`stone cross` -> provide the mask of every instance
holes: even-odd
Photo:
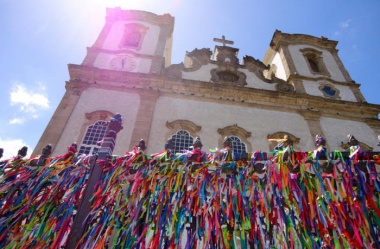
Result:
[[[226,44],[230,44],[233,45],[234,43],[233,41],[227,40],[226,40],[224,35],[222,35],[222,39],[216,38],[213,39],[213,41],[222,43],[224,47]]]

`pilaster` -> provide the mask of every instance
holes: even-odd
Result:
[[[295,89],[296,93],[300,94],[304,94],[306,93],[302,80],[298,79],[294,79],[293,80],[292,75],[288,78],[288,82],[293,84],[293,85]]]
[[[359,88],[360,85],[356,84],[351,86],[350,87],[350,88],[355,97],[358,102],[365,102],[365,99],[361,92]]]
[[[71,89],[67,89],[61,101],[53,115],[45,130],[35,148],[32,155],[36,155],[40,154],[43,148],[48,144],[52,144],[53,148],[52,154],[54,154],[54,147],[58,142],[69,119],[73,110],[77,103],[79,99],[81,92],[78,92],[78,89],[74,90],[70,88]]]
[[[152,91],[147,90],[139,91],[140,103],[137,116],[132,135],[131,142],[129,146],[129,150],[131,150],[138,144],[141,139],[143,139],[149,147],[149,138],[153,117],[155,105],[157,100],[159,96],[159,93]]]
[[[281,48],[279,49],[281,61],[283,62],[284,68],[286,73],[286,77],[288,78],[293,74],[297,73],[297,72],[294,61],[293,62],[292,56],[289,50],[288,44],[286,43],[281,43]]]
[[[377,135],[375,136],[379,136],[380,134],[380,120],[378,119],[366,119],[365,122],[374,132]]]
[[[320,111],[310,110],[306,110],[308,109],[304,110],[299,111],[299,112],[303,117],[307,123],[311,136],[314,139],[316,135],[321,135],[324,137],[325,137],[320,123],[320,119],[321,115]],[[329,149],[328,145],[326,145],[326,148]]]

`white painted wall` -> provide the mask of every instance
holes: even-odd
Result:
[[[114,113],[120,113],[123,118],[123,129],[118,134],[117,141],[115,147],[114,154],[123,155],[128,150],[133,130],[137,115],[138,108],[140,100],[138,94],[126,93],[102,89],[90,88],[85,90],[84,90],[65,128],[57,145],[53,145],[54,148],[59,148],[63,151],[54,151],[53,154],[63,154],[67,152],[65,148],[73,142],[77,142],[78,146],[81,144],[80,129],[83,123],[87,121],[84,113],[89,113],[100,110],[105,110]]]
[[[211,64],[201,66],[198,70],[189,72],[183,72],[182,70],[182,78],[185,79],[195,80],[209,82],[211,81],[211,75],[210,71],[213,69],[217,68],[217,65]]]
[[[350,87],[342,85],[334,84],[333,84],[329,82],[319,82],[303,80],[303,84],[305,89],[305,92],[310,95],[323,97],[324,96],[322,92],[323,91],[320,91],[318,87],[323,84],[327,84],[332,85],[340,91],[339,95],[341,98],[341,100],[356,102],[358,102],[357,101]]]
[[[243,70],[238,70],[246,74],[247,78],[246,79],[247,84],[245,87],[260,89],[270,90],[275,91],[275,84],[271,84],[264,81],[257,77],[256,74],[253,73],[246,69],[241,69]]]
[[[333,118],[321,117],[321,126],[326,139],[327,143],[329,147],[332,151],[337,150],[342,150],[340,146],[342,142],[347,144],[347,135],[350,134],[354,135],[356,139],[378,150],[377,141],[377,136],[371,128],[367,124],[360,122],[348,120],[344,120],[338,119]]]
[[[277,67],[275,75],[276,77],[286,81],[287,79],[285,69],[283,64],[281,60],[280,54],[277,51],[273,58],[272,62],[269,64],[273,64]]]
[[[311,137],[307,124],[300,114],[291,113],[230,105],[217,103],[206,103],[194,100],[190,100],[176,98],[169,96],[160,96],[157,102],[153,119],[151,133],[149,139],[149,143],[147,152],[152,153],[162,150],[165,142],[168,137],[164,137],[169,130],[166,126],[166,122],[182,119],[191,121],[203,128],[198,134],[203,142],[203,150],[208,152],[209,149],[217,147],[221,135],[217,133],[218,128],[223,128],[235,124],[252,133],[251,137],[247,139],[252,145],[253,151],[260,150],[265,151],[269,151],[269,143],[267,140],[267,135],[280,131],[288,132],[301,139],[298,147],[308,150],[314,149],[313,140]]]

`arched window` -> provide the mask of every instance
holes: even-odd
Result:
[[[164,137],[168,138],[172,138],[172,140],[174,144],[174,153],[181,152],[184,150],[188,150],[190,146],[192,146],[193,142],[193,138],[194,138],[198,136],[198,132],[201,130],[201,126],[199,126],[192,122],[188,120],[173,120],[175,121],[170,121],[172,122],[167,121],[166,126],[169,130]]]
[[[96,153],[100,147],[97,143],[102,140],[106,131],[107,127],[107,122],[103,120],[100,120],[89,126],[88,127],[83,139],[79,149],[79,154],[87,154],[87,155]]]
[[[97,152],[100,147],[97,143],[102,140],[106,131],[107,126],[107,122],[103,120],[100,120],[89,126],[88,127],[80,147],[79,150],[79,154],[93,154]]]
[[[85,113],[86,121],[82,125],[78,136],[76,140],[78,144],[79,149],[79,153],[87,154],[91,154],[96,153],[100,146],[97,145],[97,142],[101,141],[106,131],[107,125],[108,125],[107,120],[116,115],[114,113],[104,110],[98,110],[89,113]],[[81,143],[78,142],[81,141]]]
[[[323,52],[312,48],[302,48],[304,49],[300,49],[300,51],[303,55],[306,61],[310,71],[313,74],[321,75],[325,75],[331,77],[331,76],[326,67],[323,58]]]
[[[245,129],[241,127],[236,124],[233,124],[233,125],[218,129],[217,132],[221,135],[218,141],[218,145],[221,149],[223,146],[223,141],[225,137],[229,137],[232,141],[233,147],[234,152],[239,154],[243,152],[251,152],[252,150],[252,146],[250,142],[248,140],[249,137],[251,137],[251,132],[246,131]]]
[[[232,141],[232,145],[234,152],[239,153],[240,153],[240,154],[244,152],[244,153],[247,152],[245,143],[243,143],[239,137],[235,136],[228,136],[231,140]]]
[[[316,72],[320,72],[320,70],[318,66],[318,64],[315,58],[314,58],[310,56],[310,57],[307,58],[308,61],[311,69],[312,69],[312,71]]]
[[[148,27],[141,24],[135,23],[130,23],[125,25],[124,33],[120,43],[119,46],[121,48],[129,48],[140,49],[145,35],[147,32],[149,28]]]
[[[193,138],[188,131],[184,130],[180,130],[171,136],[173,137],[171,137],[174,144],[174,153],[181,152],[184,150],[188,150],[193,144]]]

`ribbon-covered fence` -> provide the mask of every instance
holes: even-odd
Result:
[[[211,153],[205,161],[190,161],[187,153],[169,157],[165,151],[150,158],[137,150],[124,156],[111,158],[106,162],[97,162],[96,167],[102,167],[102,175],[95,188],[90,212],[86,218],[83,235],[76,248],[322,248],[380,248],[379,236],[380,220],[380,183],[376,166],[379,160],[360,151],[355,155],[343,157],[339,151],[322,160],[312,153],[287,153],[285,158],[283,152],[269,153],[258,152],[249,154],[248,160],[216,160]],[[4,161],[0,164],[0,248],[64,248],[88,177],[90,156],[82,156],[78,158],[70,157],[49,158],[42,166],[31,166],[29,161],[19,159]]]

